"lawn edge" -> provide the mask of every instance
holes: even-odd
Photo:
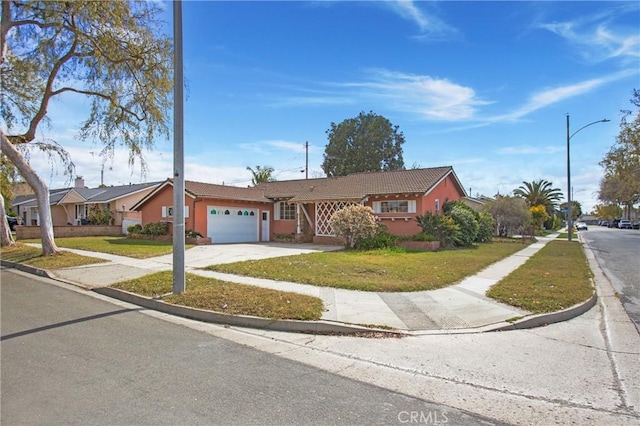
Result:
[[[96,293],[168,314],[220,325],[244,327],[274,331],[297,332],[315,334],[340,334],[344,335],[353,334],[363,335],[376,334],[382,334],[389,337],[398,337],[406,334],[402,332],[373,328],[321,320],[316,321],[290,320],[281,319],[277,320],[247,315],[233,315],[212,311],[167,303],[160,300],[109,287],[102,287],[91,289]]]

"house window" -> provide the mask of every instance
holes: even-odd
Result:
[[[374,201],[372,206],[374,213],[378,214],[383,213],[416,213],[416,200],[398,200],[396,201]]]
[[[161,213],[162,218],[170,218],[174,217],[174,213],[173,206],[162,206],[162,215]],[[184,205],[184,217],[187,218],[189,217],[189,206]]]
[[[277,202],[275,210],[276,216],[276,220],[295,220],[296,216],[296,206],[297,205],[283,202]]]
[[[435,209],[436,213],[438,213],[440,209],[440,203],[439,199],[436,199],[435,202]]]

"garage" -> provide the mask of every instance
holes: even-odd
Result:
[[[213,243],[228,243],[255,242],[259,242],[259,217],[257,209],[219,206],[207,206],[207,237],[211,238]]]

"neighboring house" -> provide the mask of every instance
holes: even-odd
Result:
[[[496,199],[481,195],[476,197],[463,197],[461,200],[464,204],[473,209],[474,211],[479,212],[483,211],[484,207]]]
[[[377,219],[395,235],[410,235],[421,231],[414,218],[427,212],[439,213],[445,200],[458,201],[466,194],[452,167],[362,173],[339,177],[269,182],[246,188],[185,181],[185,229],[192,230],[212,239],[213,243],[268,241],[288,236],[297,241],[336,242],[335,236],[329,222],[333,213],[350,204],[363,204],[371,207]],[[173,222],[173,182],[169,179],[133,206],[131,210],[142,211],[143,224],[160,221]]]
[[[88,223],[89,212],[92,206],[97,205],[102,209],[111,211],[114,215],[114,225],[122,226],[123,221],[141,222],[141,214],[137,212],[132,212],[128,210],[142,198],[158,186],[162,182],[157,182],[95,188],[85,188],[83,179],[77,178],[73,188],[56,189],[50,190],[50,202],[53,226],[80,226]],[[23,226],[39,226],[39,213],[35,195],[16,197],[11,206],[21,219]]]

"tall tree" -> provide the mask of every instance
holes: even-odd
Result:
[[[152,148],[156,137],[169,135],[168,122],[172,91],[171,40],[161,32],[159,16],[161,9],[159,3],[142,1],[18,1],[2,0],[2,15],[0,49],[0,69],[2,73],[0,97],[0,113],[6,127],[0,130],[1,149],[36,194],[39,212],[43,254],[52,254],[56,252],[47,185],[28,164],[25,155],[33,148],[60,155],[68,171],[72,164],[63,147],[56,144],[37,140],[37,129],[48,121],[47,110],[53,99],[65,96],[82,96],[89,99],[88,117],[81,123],[77,138],[103,144],[101,155],[112,159],[116,148],[122,146],[129,150],[129,167],[138,159],[144,172],[147,168],[143,156],[144,150]]]
[[[246,169],[250,171],[252,175],[252,185],[255,186],[261,183],[270,182],[276,180],[272,176],[274,169],[273,167],[267,166],[262,167],[258,165],[255,170],[247,165]]]
[[[7,207],[11,207],[4,201],[13,199],[13,193],[12,184],[16,179],[17,172],[14,165],[9,161],[5,155],[0,154],[0,204],[1,212],[4,216]],[[8,223],[6,217],[3,217],[0,221],[0,246],[14,245],[14,240]]]
[[[562,191],[558,188],[553,188],[552,183],[543,179],[531,182],[523,182],[523,184],[512,192],[516,196],[522,197],[526,202],[529,207],[540,205],[544,206],[549,216],[553,216],[556,207],[559,201],[563,197]]]
[[[494,217],[496,226],[496,235],[510,236],[524,226],[531,216],[526,203],[522,197],[499,196],[496,200],[489,203],[484,207],[484,211],[488,212]]]
[[[394,125],[386,118],[371,112],[367,114],[361,112],[357,117],[348,119],[338,124],[332,123],[327,132],[329,143],[325,146],[322,168],[327,176],[343,176],[351,173],[381,171],[404,169],[402,145],[405,141],[403,133],[398,131],[399,127]]]
[[[605,202],[624,205],[628,214],[634,204],[640,202],[640,91],[634,89],[631,102],[637,110],[623,110],[619,133],[616,138],[616,142],[607,153],[600,164],[604,169],[604,178],[600,181],[599,199]]]

